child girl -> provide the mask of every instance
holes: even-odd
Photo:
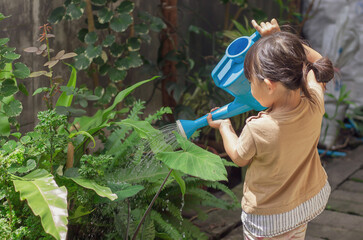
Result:
[[[253,20],[252,24],[262,37],[247,52],[244,63],[244,72],[251,85],[251,93],[260,104],[268,109],[246,120],[246,124],[240,136],[236,135],[229,119],[213,121],[210,113],[207,118],[210,126],[220,131],[226,152],[235,163],[240,166],[248,165],[244,186],[241,217],[243,224],[245,239],[304,239],[307,223],[321,213],[325,208],[330,192],[330,188],[326,174],[321,164],[317,148],[324,111],[324,84],[333,78],[333,66],[329,59],[323,57],[318,53],[304,44],[298,37],[291,33],[281,32],[277,21],[274,19],[270,22],[258,24]]]

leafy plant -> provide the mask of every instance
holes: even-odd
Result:
[[[15,48],[7,46],[8,41],[9,43],[9,38],[0,38],[0,137],[3,136],[8,137],[10,134],[10,130],[11,126],[19,127],[15,118],[19,116],[22,110],[22,105],[20,101],[14,98],[14,95],[20,90],[26,95],[28,94],[26,89],[24,85],[17,83],[16,79],[23,79],[29,76],[30,71],[26,65],[20,62],[12,63],[16,60],[20,58],[19,54],[15,53]],[[0,13],[0,21],[9,17]]]
[[[144,12],[134,13],[135,2],[127,0],[122,1],[106,0],[65,0],[63,5],[54,9],[48,19],[51,24],[56,24],[64,19],[71,21],[79,19],[83,17],[87,18],[87,23],[79,28],[78,38],[83,45],[74,51],[79,55],[74,60],[74,65],[77,70],[87,70],[93,80],[95,91],[99,97],[98,102],[99,105],[104,105],[110,102],[111,98],[121,89],[123,81],[126,78],[128,70],[142,66],[145,62],[139,53],[143,43],[150,43],[151,39],[149,35],[150,30],[158,32],[166,26],[161,19]],[[108,81],[105,88],[101,87],[99,83],[101,76],[104,82],[105,76]]]
[[[40,42],[46,41],[39,47],[28,47],[24,49],[25,52],[32,53],[46,57],[48,61],[43,65],[49,68],[47,69],[49,70],[43,71],[32,72],[28,77],[39,77],[44,75],[49,78],[49,87],[45,87],[39,88],[33,93],[33,96],[42,92],[46,92],[43,99],[45,100],[48,109],[54,109],[54,104],[53,99],[55,95],[59,92],[60,84],[62,81],[62,76],[53,76],[53,67],[59,62],[63,60],[71,58],[78,55],[72,52],[66,54],[64,50],[59,51],[55,56],[51,57],[51,52],[55,52],[50,47],[49,38],[55,38],[55,35],[50,33],[52,28],[49,24],[45,24],[39,28],[43,31],[42,32],[38,40]],[[68,87],[75,87],[76,79],[76,71],[74,67],[68,64],[67,65],[71,67],[72,71],[70,79],[68,83]],[[61,103],[57,103],[57,105],[62,104],[67,104],[63,101],[71,101],[71,99],[68,99],[62,95],[60,98]]]

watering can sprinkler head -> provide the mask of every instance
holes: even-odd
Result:
[[[253,110],[260,111],[264,109],[254,98],[251,93],[250,85],[244,74],[244,58],[249,48],[261,37],[259,33],[257,31],[249,37],[241,37],[234,40],[226,49],[226,53],[213,70],[211,75],[216,85],[235,97],[234,101],[212,112],[212,119],[215,120],[229,118],[248,111]],[[207,119],[207,115],[195,120],[177,120],[176,122],[180,134],[188,139],[190,138],[195,131],[200,128],[208,125]]]

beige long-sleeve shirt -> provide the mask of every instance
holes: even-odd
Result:
[[[264,215],[284,213],[291,210],[316,195],[324,186],[327,180],[327,176],[321,164],[320,158],[317,149],[324,109],[323,91],[320,86],[316,85],[309,89],[314,101],[313,102],[303,96],[300,103],[293,111],[282,113],[275,113],[261,112],[256,116],[249,118],[238,140],[238,152],[242,159],[252,159],[247,171],[244,186],[244,190],[242,202],[242,208],[247,213]]]

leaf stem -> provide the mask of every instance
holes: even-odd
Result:
[[[155,195],[148,207],[139,223],[135,232],[132,238],[132,240],[135,240],[139,231],[141,227],[152,207],[159,195],[163,188],[173,169],[171,169],[165,178],[158,191]]]

